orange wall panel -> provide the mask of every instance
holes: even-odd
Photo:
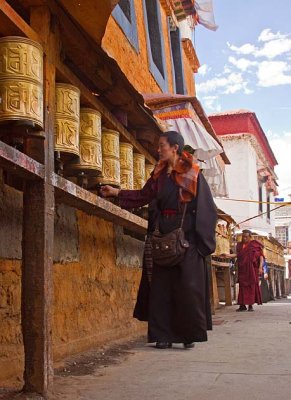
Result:
[[[120,67],[129,80],[138,91],[142,93],[159,93],[162,91],[150,71],[149,66],[146,35],[146,31],[143,5],[141,0],[135,0],[135,7],[139,46],[139,52],[137,53],[118,24],[112,16],[110,17],[102,43],[103,49],[112,57],[117,61]],[[166,71],[168,79],[168,92],[173,93],[173,78],[171,62],[171,53],[167,17],[163,8],[161,6],[161,19],[165,53],[166,67]]]

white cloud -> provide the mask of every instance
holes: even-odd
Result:
[[[201,74],[203,76],[210,72],[211,71],[211,67],[210,67],[206,64],[204,64],[200,66],[198,71],[200,75]]]
[[[272,40],[264,44],[264,45],[261,49],[257,49],[254,53],[255,58],[256,57],[265,57],[271,59],[276,57],[290,52],[291,50],[291,38],[281,38],[283,39],[278,39]]]
[[[241,91],[245,94],[249,94],[253,92],[247,87],[247,81],[245,81],[241,73],[236,73],[232,72],[227,76],[216,76],[213,78],[205,81],[196,85],[197,92],[203,94],[207,94],[219,91],[220,93],[227,94],[232,94]]]
[[[278,162],[278,166],[275,167],[275,171],[278,176],[279,180],[279,191],[280,195],[286,195],[291,192],[291,170],[290,165],[291,143],[291,137],[290,133],[286,132],[282,134],[284,135],[272,134],[273,138],[269,139],[270,144]],[[287,190],[283,189],[290,188]]]
[[[208,112],[219,112],[222,110],[222,106],[221,105],[218,101],[218,96],[204,96],[202,100],[203,105],[204,105]]]
[[[276,39],[282,39],[288,36],[280,33],[281,32],[273,33],[270,28],[265,28],[260,34],[258,38],[258,41],[261,42],[265,42]]]
[[[281,32],[274,33],[268,28],[262,31],[258,38],[258,42],[262,44],[258,47],[250,43],[246,43],[240,46],[236,46],[227,42],[228,48],[235,53],[239,55],[247,55],[257,57],[264,57],[270,59],[272,59],[281,55],[290,55],[291,49],[291,39],[290,35],[284,34],[279,33]]]
[[[267,87],[282,85],[291,84],[291,66],[287,62],[281,61],[264,61],[259,64],[257,73],[258,81],[258,86]]]
[[[225,65],[223,71],[224,74],[228,74],[232,72],[232,70],[230,66],[229,65]]]
[[[249,43],[247,43],[239,47],[232,45],[228,42],[227,43],[227,44],[230,50],[231,50],[238,54],[248,55],[252,54],[256,51],[256,47],[253,45]]]
[[[231,56],[228,59],[228,61],[242,71],[246,71],[251,67],[256,67],[258,64],[258,62],[249,60],[245,58],[241,58],[237,59],[235,57]]]

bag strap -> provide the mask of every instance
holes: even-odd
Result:
[[[183,227],[185,216],[186,214],[187,204],[185,201],[184,206],[181,222],[180,229],[184,228]]]

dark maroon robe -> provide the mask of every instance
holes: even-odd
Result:
[[[148,321],[148,342],[164,341],[175,343],[187,343],[207,340],[207,330],[212,329],[208,276],[205,258],[215,250],[215,229],[217,217],[216,208],[209,188],[203,175],[199,173],[197,195],[188,203],[184,227],[185,234],[190,243],[183,262],[173,267],[161,267],[154,265],[152,279],[150,284],[144,267],[143,271],[136,306],[134,312],[134,317],[142,321]],[[156,218],[159,218],[159,227],[162,233],[166,233],[180,226],[181,214],[178,200],[179,188],[173,180],[164,171],[155,182],[151,177],[142,190],[121,191],[119,197],[121,207],[128,209],[140,207],[149,203],[149,219],[148,232],[154,231]],[[177,214],[169,217],[160,214],[165,209],[177,210]]]
[[[251,240],[244,248],[242,242],[239,242],[237,246],[238,275],[239,288],[238,303],[240,305],[252,305],[255,303],[262,304],[261,291],[259,285],[259,274],[260,256],[263,256],[263,251],[262,253],[263,245],[256,240]]]

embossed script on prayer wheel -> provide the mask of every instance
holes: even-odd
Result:
[[[146,163],[145,166],[145,179],[146,181],[150,178],[151,174],[155,167],[153,164]]]
[[[80,111],[80,93],[79,89],[71,85],[63,83],[56,83],[56,101],[55,124],[55,151],[79,155],[79,133]]]
[[[134,185],[134,189],[137,190],[141,189],[144,186],[145,182],[145,156],[141,154],[137,153],[134,153],[133,158],[133,165]]]
[[[5,123],[13,121],[18,121],[19,125],[28,125],[39,129],[43,129],[43,51],[41,46],[37,43],[28,39],[20,37],[9,36],[0,38],[0,122]]]
[[[120,143],[120,171],[121,189],[132,190],[134,185],[133,184],[133,147],[130,143]]]
[[[116,186],[120,186],[120,162],[119,158],[120,154],[119,145],[119,132],[105,128],[102,128],[102,155],[103,159],[102,168],[102,177],[98,178],[98,182],[102,184],[107,184]]]
[[[75,170],[84,172],[92,176],[97,176],[102,170],[102,156],[101,133],[101,114],[97,111],[93,109],[82,108],[80,112],[80,126],[79,147],[80,153],[79,157],[78,162],[69,164],[68,169],[71,170]]]

